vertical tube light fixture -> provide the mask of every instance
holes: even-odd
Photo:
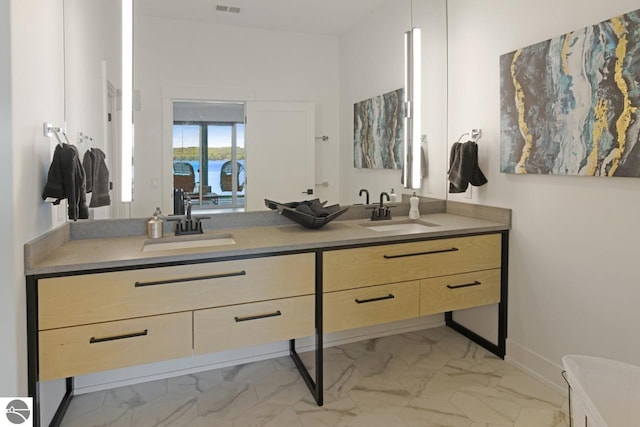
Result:
[[[121,111],[122,115],[121,126],[121,202],[131,202],[133,198],[133,115],[132,101],[133,81],[133,0],[122,0],[122,70]]]
[[[413,26],[410,31],[405,32],[404,38],[405,54],[405,76],[404,89],[405,103],[404,126],[404,151],[405,155],[404,180],[404,188],[420,189],[422,180],[421,171],[421,117],[422,113],[421,96],[421,32],[419,28]]]

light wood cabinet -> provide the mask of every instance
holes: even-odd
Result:
[[[365,287],[344,291],[325,293],[323,297],[324,312],[323,316],[324,332],[332,332],[401,320],[419,316],[419,289],[418,282],[404,282],[402,283]]]
[[[420,280],[420,315],[425,315],[468,308],[476,306],[500,303],[500,281],[501,273],[500,268],[461,274]]]
[[[395,244],[379,245],[327,251],[323,252],[323,275],[324,327],[326,332],[330,332],[382,323],[501,302],[501,269],[502,251],[500,234],[482,235]],[[369,304],[358,304],[359,300],[374,300]]]
[[[395,244],[380,245],[330,251],[324,252],[323,265],[323,283],[325,292],[348,289],[356,287],[397,282],[490,269],[501,268],[501,238],[499,234],[483,235]]]
[[[315,254],[309,253],[288,255],[187,265],[90,274],[41,279],[38,284],[39,314],[39,326],[41,330],[136,317],[230,305],[315,293]]]
[[[303,253],[248,259],[109,272],[40,279],[38,283],[38,326],[40,379],[47,380],[68,377],[99,371],[188,356],[211,352],[310,335],[314,334],[315,306],[315,253]],[[252,322],[233,319],[276,312],[280,315]]]
[[[229,349],[261,344],[313,335],[315,326],[314,295],[305,296],[252,303],[226,307],[194,311],[194,348],[195,354],[204,354]]]
[[[45,381],[60,378],[70,377],[100,371],[188,356],[192,355],[192,312],[179,313],[94,324],[42,331],[39,334],[40,350],[40,379]]]

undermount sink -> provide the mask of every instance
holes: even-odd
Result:
[[[142,252],[148,252],[186,249],[215,247],[217,246],[232,245],[236,243],[235,240],[231,234],[217,234],[213,235],[201,234],[202,235],[168,237],[154,240],[154,239],[146,240],[142,248]]]
[[[432,227],[436,227],[439,225],[437,224],[421,220],[401,220],[397,221],[392,220],[388,221],[372,222],[361,224],[364,227],[377,232],[389,232],[412,233],[419,233],[431,231]]]

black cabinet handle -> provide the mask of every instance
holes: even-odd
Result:
[[[170,284],[193,281],[224,278],[231,277],[239,276],[243,276],[247,274],[246,271],[236,271],[238,272],[233,272],[210,275],[202,276],[180,278],[168,280],[162,280],[146,282],[135,282],[135,287],[140,287],[160,285]]]
[[[119,335],[115,336],[98,338],[94,337],[91,337],[89,341],[90,344],[109,341],[125,339],[137,337],[144,336],[148,335],[148,331],[146,328],[144,331],[127,334]]]
[[[279,309],[277,312],[265,314],[243,317],[235,317],[235,322],[241,322],[260,319],[272,317],[282,316],[280,315],[282,314]]]
[[[473,281],[475,282],[463,284],[457,285],[447,285],[447,288],[452,289],[454,289],[468,287],[481,285],[481,282],[477,281]]]
[[[392,294],[388,294],[387,296],[371,298],[369,299],[355,299],[355,302],[358,304],[368,303],[378,301],[395,298],[396,297]]]
[[[417,256],[434,254],[459,251],[459,249],[455,247],[452,248],[439,250],[438,250],[422,252],[403,254],[395,255],[383,255],[384,259],[389,259],[405,257]]]

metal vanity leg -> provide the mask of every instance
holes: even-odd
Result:
[[[38,296],[37,279],[29,275],[26,279],[27,317],[27,353],[28,361],[28,395],[33,398],[33,426],[38,427],[42,426],[40,407],[41,399],[40,391],[39,372],[38,305]],[[73,396],[73,389],[74,387],[73,378],[66,378],[66,391],[49,426],[56,427],[60,425]]]
[[[315,381],[311,376],[299,356],[295,349],[295,340],[291,339],[290,342],[290,354],[303,379],[307,385],[319,407],[323,405],[322,364],[322,348],[321,346],[316,349],[316,377]]]
[[[50,424],[50,427],[57,427],[61,425],[62,421],[71,401],[73,397],[74,380],[71,376],[71,378],[66,378],[66,392]]]
[[[39,365],[38,354],[39,350],[38,345],[38,315],[37,280],[32,276],[27,276],[26,281],[27,323],[27,347],[28,369],[28,394],[33,400],[33,423],[34,427],[40,427],[40,399],[38,375],[38,363]]]
[[[319,406],[323,406],[323,303],[322,280],[322,255],[321,251],[316,251],[316,275],[315,298],[315,361],[316,377],[314,381],[295,349],[295,339],[290,340],[290,354],[299,371]]]
[[[452,312],[445,312],[445,321],[446,325],[501,358],[504,359],[506,354],[506,347],[508,312],[508,270],[509,234],[507,230],[501,233],[501,271],[500,302],[498,305],[498,341],[497,345],[493,343],[453,320]]]

